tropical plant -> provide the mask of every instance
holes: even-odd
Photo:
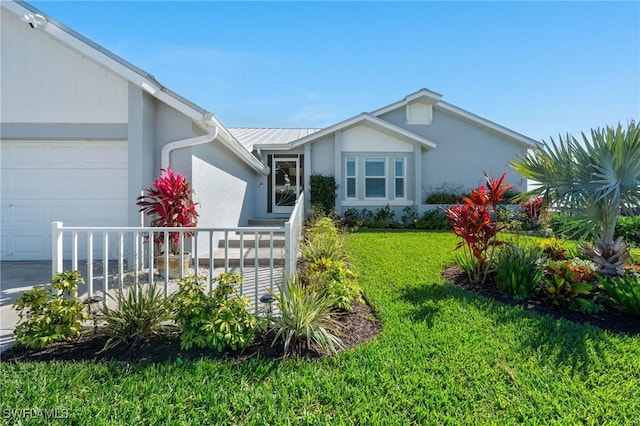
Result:
[[[205,284],[196,276],[185,277],[178,281],[179,289],[172,297],[171,301],[174,312],[174,321],[182,331],[180,339],[182,349],[189,349],[193,347],[204,348],[212,348],[221,353],[226,349],[237,350],[246,348],[252,341],[258,324],[257,318],[246,309],[250,304],[249,299],[245,296],[238,295],[236,288],[242,281],[241,275],[235,272],[221,274],[212,280],[212,284],[217,284],[211,293],[207,294],[205,290]]]
[[[146,190],[146,194],[138,197],[137,204],[142,212],[152,219],[150,225],[154,227],[193,227],[197,226],[198,213],[196,209],[196,204],[192,198],[193,191],[190,184],[183,175],[173,172],[170,167],[161,170],[161,175],[153,181],[153,186]],[[176,255],[180,253],[179,248],[180,236],[178,232],[170,232],[168,248],[170,254]],[[164,245],[164,232],[154,234],[154,242],[158,245]],[[193,232],[185,232],[184,237],[193,237]]]
[[[619,218],[616,227],[616,235],[624,236],[623,237],[626,243],[632,246],[640,247],[640,216],[623,216]]]
[[[303,282],[310,288],[327,297],[335,302],[334,307],[348,311],[352,310],[352,301],[356,300],[362,302],[362,289],[357,283],[355,274],[349,268],[344,260],[335,260],[328,258],[320,258],[315,261],[310,263],[304,274]]]
[[[329,214],[335,207],[335,201],[339,187],[335,180],[334,176],[326,176],[319,174],[312,174],[310,177],[310,200],[312,206],[315,205],[320,207],[324,214]]]
[[[172,318],[171,306],[158,288],[156,284],[147,285],[135,284],[126,290],[116,289],[113,295],[107,292],[107,297],[113,301],[116,306],[111,309],[105,301],[98,317],[104,324],[100,329],[99,333],[108,337],[102,352],[122,344],[129,344],[133,347],[143,340],[159,332],[170,328],[168,323]]]
[[[386,206],[378,209],[376,209],[374,216],[374,221],[379,222],[383,222],[387,224],[391,224],[395,222],[395,212],[388,203]]]
[[[545,267],[543,277],[544,283],[543,290],[552,302],[554,304],[558,306],[584,312],[598,312],[604,308],[600,305],[596,304],[592,298],[596,286],[591,282],[594,278],[594,272],[587,267],[583,266],[575,266],[569,261],[549,261]]]
[[[538,289],[538,285],[542,278],[543,265],[540,261],[540,251],[537,247],[515,242],[510,244],[506,244],[500,247],[496,252],[493,261],[495,265],[495,282],[497,287],[509,295],[513,296],[514,300],[524,300],[535,295]]]
[[[551,260],[567,260],[567,251],[560,240],[556,238],[547,238],[539,241],[538,246],[544,256]]]
[[[522,204],[522,209],[524,213],[530,222],[535,224],[539,224],[543,220],[546,210],[544,203],[543,197],[539,196],[528,200]]]
[[[464,204],[457,204],[444,211],[453,228],[453,232],[463,240],[456,245],[455,249],[465,248],[471,255],[477,259],[477,269],[468,277],[472,280],[485,282],[488,272],[486,266],[491,251],[502,242],[497,239],[497,234],[501,229],[492,218],[498,204],[502,201],[504,192],[511,188],[511,184],[504,184],[505,173],[497,181],[485,174],[487,186],[482,185],[476,190],[472,190],[469,197],[463,197]]]
[[[403,225],[409,227],[414,226],[418,220],[418,216],[414,208],[414,206],[407,206],[403,208],[402,213],[401,220]]]
[[[280,314],[271,318],[271,329],[275,334],[272,344],[282,343],[285,356],[302,354],[304,349],[334,354],[343,347],[342,341],[336,334],[340,329],[340,324],[336,319],[332,308],[336,303],[331,297],[321,294],[313,289],[303,286],[295,277],[287,282],[274,297],[276,306]]]
[[[629,250],[622,237],[616,238],[615,229],[620,210],[640,205],[640,128],[632,121],[625,130],[620,124],[616,128],[592,129],[590,139],[582,132],[582,143],[572,136],[560,137],[558,144],[554,140],[513,161],[510,167],[526,178],[539,182],[539,186],[521,195],[522,200],[535,196],[542,196],[546,205],[553,204],[560,207],[565,207],[580,220],[578,231],[592,234],[595,242],[594,246],[584,245],[581,249],[600,265],[600,273],[624,275],[623,266],[629,255]]]
[[[623,277],[602,276],[598,277],[598,282],[609,296],[613,298],[622,309],[637,316],[640,316],[640,271],[633,271],[629,270]]]
[[[87,319],[88,315],[81,301],[72,295],[77,293],[78,285],[85,282],[78,271],[67,271],[53,275],[50,290],[43,286],[38,286],[24,292],[13,304],[13,308],[18,311],[19,321],[14,332],[16,339],[14,344],[36,349],[41,349],[53,343],[67,340],[79,334],[82,329],[82,321]]]

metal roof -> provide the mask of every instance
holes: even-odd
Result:
[[[286,144],[308,136],[322,129],[318,128],[228,128],[232,135],[249,151],[253,151],[254,144]]]

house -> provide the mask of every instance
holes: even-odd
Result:
[[[422,89],[391,105],[347,119],[325,129],[228,129],[212,113],[163,86],[154,77],[24,2],[2,1],[1,6],[0,152],[2,189],[0,259],[5,260],[49,259],[51,255],[51,221],[61,221],[70,226],[139,226],[142,220],[135,202],[142,190],[149,187],[161,168],[169,166],[187,175],[195,189],[200,211],[199,227],[230,227],[246,225],[250,219],[286,217],[313,174],[333,175],[340,186],[335,209],[390,206],[400,209],[408,205],[424,211],[425,192],[446,182],[472,188],[480,182],[484,170],[495,175],[507,171],[507,179],[519,189],[525,189],[526,181],[509,170],[506,164],[516,155],[537,144],[533,140],[445,102],[440,94]]]

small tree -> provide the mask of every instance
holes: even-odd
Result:
[[[615,128],[591,130],[591,140],[582,132],[582,143],[572,136],[560,137],[557,145],[552,138],[550,143],[544,142],[543,146],[512,162],[511,167],[522,176],[537,182],[540,186],[520,195],[520,199],[527,199],[534,196],[543,196],[547,205],[552,203],[566,208],[572,212],[573,217],[580,219],[575,233],[590,233],[595,239],[595,245],[583,245],[582,250],[600,265],[600,273],[624,275],[623,267],[629,256],[629,251],[621,236],[615,239],[615,228],[620,211],[640,206],[640,129],[632,121],[626,130],[620,124]]]
[[[497,206],[503,199],[504,192],[512,188],[511,184],[504,184],[505,173],[498,180],[494,180],[485,174],[487,186],[481,185],[477,190],[471,190],[470,196],[463,198],[463,204],[457,203],[444,211],[453,228],[453,232],[462,239],[454,249],[466,248],[469,256],[476,259],[475,270],[471,272],[469,278],[475,281],[485,281],[487,274],[486,265],[491,253],[496,246],[502,244],[496,237],[502,227],[498,227],[492,216]]]

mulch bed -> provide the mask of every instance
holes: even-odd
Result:
[[[612,332],[628,334],[632,336],[640,334],[640,319],[610,307],[605,306],[605,310],[596,314],[578,312],[558,307],[542,294],[532,299],[520,302],[514,301],[511,297],[500,290],[491,282],[481,283],[471,281],[458,265],[445,269],[441,272],[444,278],[451,283],[467,291],[513,306],[519,306],[526,310],[530,310],[549,315],[555,318],[559,318],[580,323],[588,323],[592,325]]]
[[[242,352],[228,352],[221,354],[211,350],[194,349],[187,351],[180,350],[179,336],[177,332],[167,332],[153,336],[134,347],[122,345],[98,354],[104,346],[107,338],[89,332],[70,341],[53,344],[42,350],[32,350],[21,347],[11,348],[1,354],[1,362],[67,361],[109,361],[122,363],[151,362],[182,362],[203,359],[222,359],[242,360],[258,357],[268,359],[279,359],[285,357],[281,345],[271,346],[273,335],[258,334],[253,343]],[[342,341],[346,349],[355,347],[360,344],[374,339],[381,331],[380,323],[374,311],[368,303],[354,303],[352,310],[339,316],[339,321],[342,327]],[[323,355],[311,349],[298,355],[315,358]]]

